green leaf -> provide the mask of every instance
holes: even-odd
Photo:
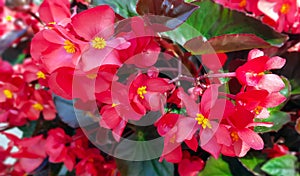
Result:
[[[291,91],[291,95],[296,95],[300,94],[300,87],[298,87],[296,88]]]
[[[138,15],[136,11],[136,6],[137,0],[94,0],[92,4],[95,5],[102,5],[106,4],[113,8],[116,13],[126,18]]]
[[[270,122],[274,124],[272,125],[274,126],[270,127],[257,126],[254,128],[255,132],[260,132],[264,133],[267,132],[276,131],[276,132],[282,128],[282,126],[289,122],[291,119],[290,115],[288,113],[280,111],[272,111],[271,113],[270,111],[270,116],[268,118],[262,119],[257,119],[254,121],[259,122]]]
[[[256,174],[258,174],[258,172],[261,172],[259,168],[259,167],[262,163],[266,161],[266,157],[263,155],[260,154],[262,153],[256,153],[250,152],[244,157],[239,159],[244,166],[245,167],[250,171]]]
[[[156,158],[155,160],[139,161],[128,161],[116,159],[117,166],[122,175],[133,176],[161,176],[174,175],[174,165],[171,163],[165,162],[167,161],[159,162]]]
[[[211,157],[207,160],[204,170],[199,173],[198,176],[221,176],[219,175],[226,176],[230,176],[232,175],[229,167],[228,163],[227,163],[220,158],[216,160],[215,158]]]
[[[272,176],[295,176],[296,174],[295,161],[296,163],[297,159],[295,156],[291,155],[285,155],[285,156],[274,158],[270,160],[266,163],[263,165],[261,169],[268,174]]]
[[[200,6],[186,21],[183,25],[179,26],[179,29],[174,32],[178,34],[178,31],[183,31],[192,29],[196,30],[200,35],[195,35],[195,31],[189,33],[187,32],[180,34],[176,37],[180,38],[180,44],[183,44],[187,41],[195,37],[199,37],[200,36],[204,37],[204,42],[214,37],[223,35],[228,34],[252,34],[262,39],[271,45],[276,46],[280,46],[287,40],[287,36],[279,33],[274,30],[260,21],[251,17],[247,16],[243,13],[228,9],[218,4],[214,3],[210,0],[204,0],[200,2],[194,2],[193,4]],[[163,34],[167,36],[172,35],[173,31],[168,32]],[[186,41],[183,43],[182,37]]]
[[[36,128],[37,122],[38,121],[29,121],[31,122],[27,123],[23,126],[19,127],[19,128],[23,133],[23,137],[31,137],[33,134]]]

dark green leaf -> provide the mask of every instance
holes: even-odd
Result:
[[[101,5],[106,4],[113,8],[116,13],[126,18],[138,15],[136,11],[136,6],[137,0],[94,0],[93,3],[93,5]]]
[[[30,121],[30,122],[23,126],[19,127],[19,128],[23,133],[23,137],[31,137],[33,134],[35,130],[37,123],[37,121]]]
[[[184,24],[180,26],[175,32],[188,30],[188,32],[191,28],[199,32],[199,35],[194,35],[197,33],[194,31],[190,32],[191,33],[186,32],[178,35],[177,37],[180,38],[181,43],[179,44],[184,44],[187,41],[193,38],[201,36],[205,38],[204,41],[205,41],[217,36],[221,36],[227,34],[252,34],[262,39],[268,43],[274,46],[280,46],[287,40],[287,36],[279,33],[275,31],[271,28],[264,24],[260,21],[251,17],[247,16],[243,13],[231,10],[224,7],[218,4],[214,3],[210,0],[204,0],[200,2],[196,2],[193,4],[200,6],[200,9],[198,9],[188,18]],[[167,36],[172,35],[173,31],[163,34]],[[182,43],[182,38],[186,41]]]
[[[207,161],[204,170],[200,172],[198,176],[230,176],[232,175],[230,171],[230,169],[228,163],[227,163],[220,158],[218,159],[217,160],[212,157],[210,157]]]
[[[121,175],[132,176],[166,176],[173,175],[174,173],[174,167],[172,163],[169,163],[165,161],[161,162],[159,162],[156,158],[155,160],[139,161],[128,161],[116,159],[117,164],[118,168],[121,173]]]
[[[297,160],[297,158],[295,156],[291,155],[285,155],[285,156],[274,158],[270,160],[266,163],[263,165],[261,169],[268,174],[274,176],[295,176],[296,174],[295,163]]]
[[[298,87],[293,90],[291,92],[292,95],[296,95],[300,94],[300,87]]]
[[[256,119],[256,122],[269,122],[273,123],[273,126],[271,127],[267,127],[259,126],[255,127],[255,131],[258,132],[263,132],[263,133],[267,132],[276,131],[276,132],[282,128],[282,126],[289,122],[291,119],[289,114],[285,112],[279,111],[272,111],[271,113],[270,111],[270,116],[268,118],[264,119]]]
[[[250,171],[256,174],[260,171],[259,169],[259,165],[260,165],[264,162],[266,161],[266,157],[260,153],[256,153],[250,152],[244,157],[239,159],[244,166]]]

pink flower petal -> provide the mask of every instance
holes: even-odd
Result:
[[[266,70],[276,69],[280,69],[285,65],[286,61],[286,60],[278,56],[276,56],[271,58],[267,61],[266,66]]]
[[[243,128],[245,129],[242,129],[238,131],[238,135],[241,139],[242,140],[250,147],[256,150],[260,150],[263,149],[264,145],[264,143],[262,139],[258,134],[251,130],[247,128]]]
[[[258,87],[262,89],[264,89],[270,92],[270,93],[275,92],[277,92],[281,90],[285,87],[285,85],[281,78],[277,75],[273,74],[267,74],[263,76],[260,80],[258,84]]]
[[[72,18],[72,24],[75,31],[78,35],[89,41],[95,37],[98,34],[102,32],[108,33],[107,36],[109,36],[113,34],[114,33],[113,26],[115,18],[115,14],[113,10],[107,5],[100,5],[102,6],[97,6],[93,8],[84,11],[76,15]]]

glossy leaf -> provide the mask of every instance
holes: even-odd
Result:
[[[295,156],[291,155],[285,155],[285,156],[274,158],[270,160],[266,163],[263,165],[261,169],[268,174],[272,176],[290,175],[291,176],[296,175],[296,172],[295,163],[297,160],[297,158]]]
[[[138,15],[136,11],[136,6],[137,0],[121,0],[123,1],[117,0],[94,0],[92,4],[95,5],[101,5],[106,4],[113,8],[115,12],[125,18],[132,17],[132,16],[136,16]]]
[[[216,176],[219,175],[226,176],[230,176],[232,175],[230,171],[230,169],[228,163],[227,163],[220,158],[218,159],[217,160],[212,157],[210,157],[207,161],[204,170],[200,172],[198,176],[205,176],[212,175]]]
[[[261,153],[255,153],[251,152],[249,153],[244,157],[239,159],[240,161],[244,166],[245,167],[250,171],[256,174],[259,174],[257,173],[262,171],[259,168],[259,167],[262,163],[266,161],[266,157],[265,156],[260,154]]]
[[[186,21],[183,25],[179,26],[179,28],[184,28],[177,31],[182,31],[187,30],[192,28],[198,31],[200,35],[195,35],[195,32],[186,33],[182,33],[178,38],[186,38],[185,42],[193,38],[201,36],[204,37],[204,42],[212,38],[217,36],[221,36],[227,34],[251,34],[257,36],[257,40],[259,37],[268,43],[273,46],[280,46],[287,40],[287,36],[279,33],[275,31],[271,28],[264,24],[260,21],[251,17],[247,16],[243,13],[231,10],[224,7],[218,4],[214,3],[210,0],[204,0],[200,2],[194,2],[193,4],[200,6],[201,8],[196,10]],[[261,40],[257,43],[266,47],[268,47]],[[173,31],[163,35],[170,36]],[[237,39],[238,45],[241,43]],[[253,39],[252,37],[251,41],[254,42]]]
[[[195,55],[199,55],[207,53],[210,53],[211,47],[213,48],[214,52],[218,53],[225,52],[229,52],[243,50],[247,50],[255,48],[267,48],[271,46],[269,43],[260,38],[253,34],[224,34],[226,35],[217,36],[212,38],[205,42],[197,37],[190,40],[185,43],[184,47],[193,54]]]
[[[184,22],[195,10],[199,8],[198,6],[193,4],[187,3],[182,0],[154,0],[156,1],[150,0],[138,0],[137,5],[137,10],[138,14],[143,15],[154,15],[159,17],[157,18],[151,18],[151,22],[154,23],[163,24],[169,28],[172,29],[176,28],[178,26]],[[169,18],[161,18],[158,16],[167,17]]]
[[[158,159],[142,161],[128,161],[116,159],[117,164],[118,168],[121,173],[121,175],[140,176],[142,175],[145,176],[158,176],[173,175],[174,171],[174,167],[172,163],[169,163],[165,161],[161,162],[158,161]]]
[[[35,130],[37,123],[37,121],[30,121],[30,122],[26,124],[23,126],[19,127],[19,128],[23,133],[23,137],[31,137],[33,134]]]
[[[255,131],[258,132],[263,132],[263,133],[267,132],[276,131],[276,132],[282,128],[282,126],[289,122],[291,119],[290,115],[288,113],[280,111],[272,111],[269,117],[265,119],[256,119],[257,122],[269,122],[273,123],[273,126],[271,127],[267,127],[259,126],[255,127]]]

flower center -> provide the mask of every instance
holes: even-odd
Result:
[[[6,98],[11,99],[13,96],[13,94],[10,90],[6,89],[4,90],[3,91],[3,92],[6,97]]]
[[[263,109],[263,107],[261,106],[257,106],[253,111],[256,115],[260,114]]]
[[[97,73],[89,73],[91,74],[87,74],[86,77],[90,79],[95,79],[97,77]]]
[[[39,103],[36,103],[32,105],[33,108],[38,111],[42,111],[44,109],[43,105]]]
[[[176,134],[174,134],[170,139],[170,141],[169,142],[173,144],[175,143],[176,138]]]
[[[9,15],[5,17],[6,21],[8,21],[8,22],[13,20],[13,17]]]
[[[64,49],[65,49],[67,53],[75,53],[76,51],[75,45],[70,41],[69,40],[65,40],[64,45]]]
[[[286,3],[284,3],[281,7],[280,12],[283,14],[287,14],[288,13],[290,9],[290,5]]]
[[[38,71],[36,74],[37,78],[40,79],[46,79],[46,78],[45,74],[41,71]]]
[[[210,121],[201,114],[197,113],[195,120],[197,121],[199,125],[202,125],[202,128],[205,129],[207,127],[211,129],[212,127]]]
[[[118,105],[114,103],[110,106],[112,107],[116,107]]]
[[[241,0],[240,4],[239,2],[239,7],[243,8],[244,7],[247,5],[247,0]]]
[[[106,47],[106,43],[105,39],[101,37],[102,38],[98,37],[95,37],[92,41],[92,47],[98,49],[102,49]]]
[[[234,131],[230,133],[231,138],[233,142],[235,142],[239,140],[239,137],[237,132],[235,131]]]
[[[144,99],[144,94],[146,94],[147,93],[146,88],[148,87],[144,86],[142,86],[137,89],[137,93],[140,97],[140,98]]]

